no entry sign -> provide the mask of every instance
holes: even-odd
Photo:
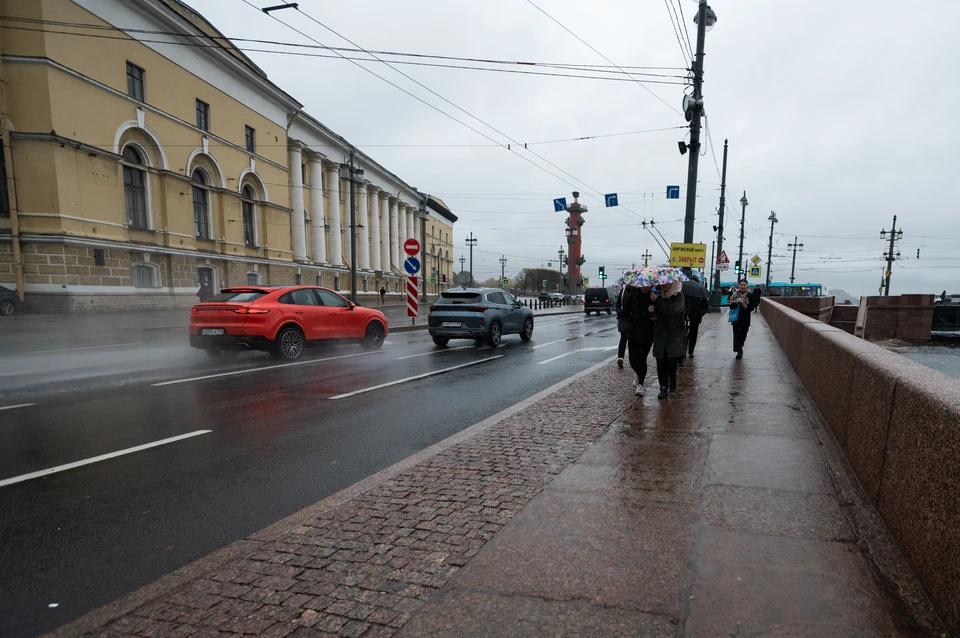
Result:
[[[416,239],[410,238],[405,241],[403,245],[403,249],[407,255],[413,256],[417,255],[420,251],[420,243]]]

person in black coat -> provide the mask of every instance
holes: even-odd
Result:
[[[687,331],[687,342],[688,346],[687,355],[693,358],[700,325],[704,316],[709,312],[710,302],[704,297],[689,295],[685,295],[685,306],[688,324]]]
[[[627,286],[623,286],[616,297],[615,310],[617,317],[617,327],[620,334],[620,338],[618,346],[618,355],[617,364],[619,368],[623,369],[623,361],[628,343],[629,333],[631,320],[624,309],[624,302],[627,295],[631,294],[631,287]]]
[[[648,287],[644,288],[630,287],[628,292],[624,294],[621,313],[628,321],[629,327],[627,331],[629,363],[636,375],[635,383],[637,396],[642,396],[645,392],[644,382],[647,372],[647,358],[652,347],[654,338],[654,323],[649,308],[648,296],[653,288]]]
[[[749,290],[749,285],[747,279],[742,279],[739,283],[738,287],[731,290],[729,301],[731,311],[736,310],[738,314],[736,321],[731,322],[733,329],[733,349],[737,354],[736,359],[742,359],[743,355],[743,347],[750,327],[751,313],[753,307]]]
[[[666,287],[656,287],[650,294],[652,305],[647,309],[654,314],[654,333],[653,352],[657,362],[657,369],[660,388],[658,399],[664,399],[677,389],[677,370],[679,362],[686,351],[687,345],[685,319],[685,303],[684,296],[681,292],[681,283],[677,282]]]
[[[762,292],[761,286],[757,285],[753,290],[751,294],[750,299],[751,306],[754,312],[758,312],[761,304]]]

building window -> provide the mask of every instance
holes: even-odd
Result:
[[[247,284],[253,286],[260,285],[260,278],[261,276],[259,272],[247,272]]]
[[[256,153],[256,134],[255,129],[249,126],[245,126],[245,142],[246,150],[251,153]]]
[[[136,100],[143,102],[145,101],[145,71],[141,68],[129,62],[126,62],[127,94]]]
[[[208,104],[196,98],[196,126],[202,130],[209,132],[210,130],[210,108]]]
[[[141,229],[148,229],[148,224],[146,202],[146,171],[141,168],[144,164],[141,154],[131,146],[126,146],[122,152],[122,158],[125,163],[123,169],[124,188],[127,222],[130,227]]]
[[[194,170],[192,177],[193,182],[192,191],[195,231],[195,237],[206,239],[211,239],[209,223],[209,217],[208,192],[206,188],[206,180],[202,171]]]
[[[2,139],[0,139],[0,216],[10,216],[10,208],[7,184],[7,180],[5,160],[5,153]]]
[[[323,286],[322,275],[317,273],[316,278],[316,285],[319,286]]]
[[[157,272],[155,266],[144,264],[136,264],[132,266],[131,271],[133,286],[137,288],[155,288],[159,286],[157,279]]]
[[[247,246],[255,246],[255,214],[254,201],[255,197],[251,186],[244,186],[242,190],[242,223],[244,244]]]
[[[339,291],[340,289],[340,279],[339,275],[335,275],[334,278],[334,287],[333,285],[334,290]]]

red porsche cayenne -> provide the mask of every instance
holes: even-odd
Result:
[[[189,331],[190,345],[214,355],[248,349],[267,351],[276,359],[297,360],[307,346],[321,342],[334,341],[356,342],[368,350],[381,348],[388,331],[387,318],[378,310],[360,307],[327,288],[313,286],[275,287],[248,286],[226,288],[209,300],[192,307]]]

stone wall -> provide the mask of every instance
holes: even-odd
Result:
[[[869,340],[904,339],[930,340],[933,321],[934,295],[901,295],[899,296],[874,296],[861,298],[857,326],[857,335]]]
[[[960,634],[960,417],[960,382],[866,341],[787,308],[766,298],[760,311],[846,455],[851,466],[949,628]]]
[[[851,304],[834,305],[832,316],[829,324],[834,327],[841,329],[850,334],[854,334],[859,307]]]
[[[825,323],[830,323],[832,317],[835,299],[832,295],[824,297],[779,297],[775,298],[776,301],[807,316]]]

